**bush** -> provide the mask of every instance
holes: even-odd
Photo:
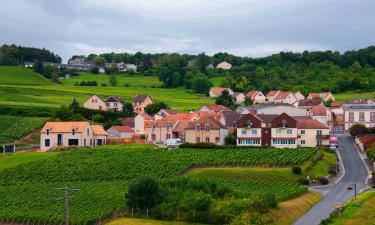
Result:
[[[322,159],[324,155],[319,151],[317,151],[316,155],[316,159],[319,160],[321,160]]]
[[[309,185],[310,183],[309,179],[305,178],[300,178],[298,181],[299,184],[302,185]]]
[[[336,167],[334,166],[333,166],[329,168],[328,173],[335,176],[337,173]]]
[[[204,149],[215,149],[224,148],[221,146],[219,146],[212,143],[206,143],[203,142],[199,143],[184,143],[179,146],[179,148],[187,148]]]
[[[124,87],[130,87],[130,84],[126,83],[125,82]]]
[[[326,177],[319,177],[318,179],[319,183],[323,185],[327,185],[329,183],[329,179]]]
[[[292,172],[295,174],[301,174],[302,172],[301,168],[297,166],[293,166],[295,167],[292,167]]]
[[[101,86],[104,87],[109,86],[105,83],[102,83]]]
[[[360,124],[356,124],[351,127],[350,126],[349,133],[354,137],[355,137],[362,134],[367,134],[368,132],[368,127],[367,129],[364,125]]]

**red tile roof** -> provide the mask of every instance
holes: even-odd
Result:
[[[206,107],[210,110],[215,112],[226,111],[230,111],[230,109],[222,105],[210,104],[206,104],[201,107],[207,106]]]
[[[258,91],[249,91],[246,95],[246,97],[253,98],[257,95]]]
[[[281,92],[276,95],[275,100],[281,100],[285,99],[291,94],[293,93],[290,92]]]
[[[215,95],[221,95],[224,90],[230,91],[229,90],[229,88],[216,87],[212,87],[211,90]]]
[[[297,121],[297,128],[300,129],[329,129],[329,128],[320,122],[316,120],[309,118],[304,118],[294,117]]]
[[[327,114],[327,108],[325,106],[321,105],[316,105],[318,106],[313,106],[312,108],[312,112],[313,116],[326,116]]]
[[[124,132],[133,133],[134,131],[134,129],[130,127],[126,126],[113,126],[110,128],[113,128],[120,132]]]
[[[331,107],[340,107],[345,103],[341,102],[332,102],[331,105]]]
[[[279,90],[272,90],[274,91],[270,91],[266,96],[266,97],[270,97],[274,96],[280,92]]]
[[[222,128],[225,129],[225,127],[217,120],[209,116],[206,116],[197,121],[190,121],[187,126],[186,129],[195,129],[197,124],[199,124],[201,127],[201,129],[204,129],[205,125],[208,124],[209,124],[211,129],[218,129]]]

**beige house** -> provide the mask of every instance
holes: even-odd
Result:
[[[140,114],[144,114],[145,112],[145,107],[153,103],[151,96],[147,95],[139,95],[135,97],[133,101],[133,109],[135,113]]]
[[[232,96],[235,102],[240,104],[244,102],[246,97],[243,93],[238,92],[234,92]]]
[[[153,117],[146,114],[138,114],[134,119],[134,129],[135,135],[140,135],[145,134],[145,128],[150,124],[155,121]]]
[[[344,117],[344,128],[345,130],[349,130],[351,126],[355,125],[356,124],[361,124],[369,128],[371,127],[375,127],[375,105],[373,104],[345,104],[343,105]]]
[[[176,127],[179,122],[180,124],[180,120],[173,118],[174,119],[164,118],[151,123],[145,127],[145,135],[146,141],[147,143],[160,144],[165,144],[168,138],[169,139],[182,138],[181,134],[180,134],[174,130]]]
[[[308,94],[307,99],[311,99],[320,98],[325,102],[331,100],[332,100],[334,103],[335,99],[331,92],[322,92],[320,93],[309,93],[309,96]]]
[[[222,93],[224,91],[228,91],[229,95],[233,96],[231,95],[233,95],[233,91],[229,88],[217,87],[211,87],[209,92],[209,96],[212,97],[219,97]]]
[[[297,92],[295,92],[294,95],[298,101],[304,100],[305,98],[305,96],[299,91]]]
[[[317,147],[321,146],[325,147],[329,146],[330,133],[330,129],[326,126],[320,122],[314,119],[306,118],[296,118],[297,122],[298,136],[298,146],[305,147]]]
[[[126,126],[113,126],[107,130],[108,135],[108,139],[120,139],[133,138],[134,136],[134,129],[130,127]]]
[[[53,149],[57,147],[80,146],[91,146],[102,145],[106,144],[107,137],[107,133],[101,125],[91,125],[87,122],[47,122],[42,129],[40,133],[40,146],[41,150],[46,151]]]
[[[232,65],[229,63],[225,61],[222,62],[218,64],[217,64],[216,68],[218,69],[229,70],[232,68]]]
[[[246,98],[247,97],[251,99],[253,103],[257,104],[258,103],[264,103],[266,102],[266,98],[262,92],[260,91],[250,91],[246,94]]]
[[[296,105],[297,107],[298,103],[298,100],[292,92],[279,92],[274,98],[274,103],[283,103],[293,105],[297,104]]]
[[[112,96],[105,100],[101,99],[98,95],[94,95],[88,99],[84,104],[84,107],[90,109],[105,111],[122,111],[123,109],[124,102],[123,101],[120,97],[116,96]]]
[[[207,116],[208,117],[204,117],[197,121],[191,122],[190,121],[185,129],[185,142],[192,143],[198,143],[202,142],[209,143],[213,143],[219,145],[224,145],[225,143],[224,141],[226,136],[228,136],[228,129],[223,126],[219,121]]]

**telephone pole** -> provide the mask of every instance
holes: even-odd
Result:
[[[64,191],[64,197],[57,198],[57,200],[62,199],[64,199],[64,215],[65,225],[69,225],[69,198],[73,198],[75,196],[71,196],[70,197],[69,192],[78,191],[81,189],[77,189],[65,187],[63,188],[51,188],[51,190],[60,190]]]

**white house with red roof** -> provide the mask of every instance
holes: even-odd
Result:
[[[266,102],[268,102],[273,103],[276,97],[281,91],[279,90],[273,90],[269,92],[265,97]]]
[[[294,95],[297,99],[299,101],[306,99],[305,98],[305,96],[299,91],[297,92],[295,92]]]
[[[294,117],[297,121],[297,127],[298,137],[297,142],[298,146],[305,147],[317,147],[322,146],[326,147],[329,146],[330,132],[330,128],[323,124],[317,120],[309,118],[301,117]]]
[[[307,99],[321,98],[324,102],[331,100],[332,100],[334,103],[335,99],[331,92],[322,92],[318,93],[309,93],[309,96],[308,94]]]
[[[130,127],[126,126],[113,126],[107,130],[108,135],[108,139],[118,139],[129,138],[133,138],[134,136],[134,129]]]
[[[311,114],[312,118],[320,122],[324,125],[330,127],[332,126],[333,122],[333,116],[331,110],[323,105],[316,105],[318,106],[314,106],[309,109]]]
[[[298,100],[294,95],[293,93],[288,91],[289,92],[285,92],[281,91],[283,92],[278,92],[276,96],[274,98],[274,103],[283,103],[298,106]]]
[[[105,111],[122,111],[123,109],[124,102],[120,97],[116,96],[112,96],[108,98],[105,100],[98,96],[98,95],[94,95],[88,99],[84,104],[83,106],[86,108],[91,109]]]
[[[262,92],[260,91],[250,91],[246,94],[246,98],[247,97],[251,99],[253,103],[264,103],[266,102],[266,98]]]
[[[209,92],[209,96],[212,97],[219,97],[222,93],[224,91],[228,91],[229,95],[231,96],[233,95],[233,91],[229,88],[221,87],[211,87]]]

